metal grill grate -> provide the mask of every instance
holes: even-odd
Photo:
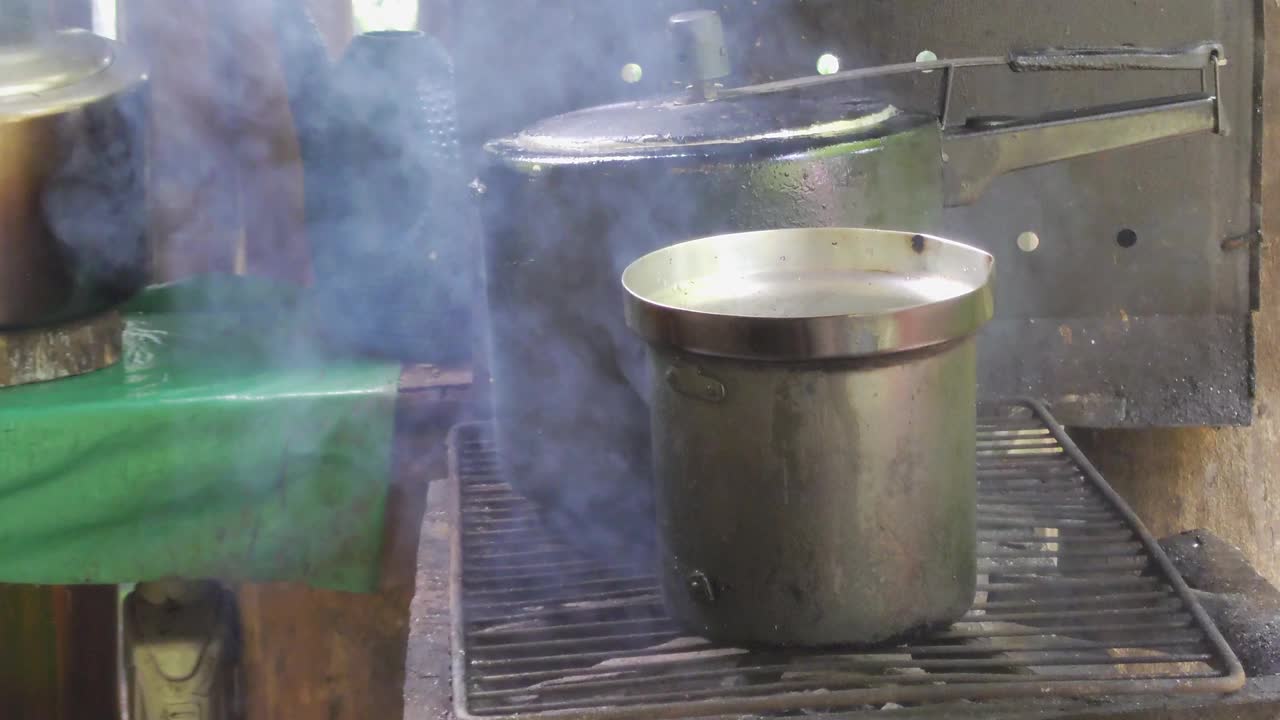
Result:
[[[1145,528],[1041,407],[1032,402],[983,407],[978,428],[980,574],[974,609],[952,628],[909,645],[877,650],[751,652],[687,636],[665,616],[655,576],[595,562],[552,540],[540,527],[532,506],[501,481],[490,426],[475,423],[455,428],[451,442],[451,470],[457,492],[452,578],[455,705],[459,717],[677,718],[750,713],[773,715],[803,710],[874,710],[889,704],[904,705],[1026,697],[1229,692],[1242,686],[1245,677],[1238,661]]]

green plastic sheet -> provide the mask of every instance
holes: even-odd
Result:
[[[293,580],[338,590],[369,591],[376,585],[391,458],[399,364],[340,358],[308,329],[320,326],[301,292],[238,278],[205,278],[148,290],[128,309],[123,360],[111,368],[73,378],[0,390],[0,582],[61,584],[137,582],[165,578],[209,578],[231,581]]]

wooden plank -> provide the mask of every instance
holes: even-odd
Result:
[[[118,696],[116,678],[116,591],[114,586],[56,586],[0,585],[0,692],[0,707],[4,718],[39,718],[43,720],[106,720],[117,717]]]
[[[122,351],[123,320],[117,311],[109,311],[99,315],[53,327],[10,332],[0,332],[0,388],[63,378],[107,367],[120,359]]]

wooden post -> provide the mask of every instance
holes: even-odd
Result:
[[[70,586],[0,585],[0,636],[4,642],[0,654],[0,707],[4,718],[38,718],[42,720],[109,720],[117,717],[118,699],[116,671],[116,586]]]

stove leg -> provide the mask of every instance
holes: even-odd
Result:
[[[139,584],[126,599],[123,607],[125,655],[131,720],[233,720],[242,717],[239,654],[239,622],[233,593],[212,581],[159,581]]]

